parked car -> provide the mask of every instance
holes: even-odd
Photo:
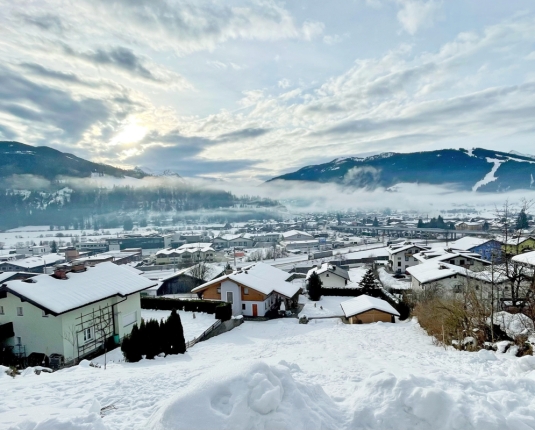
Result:
[[[392,276],[397,279],[405,278],[405,275],[400,273],[396,273]]]

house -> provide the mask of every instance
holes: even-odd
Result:
[[[45,273],[45,269],[65,261],[64,255],[58,254],[47,254],[40,256],[34,256],[15,260],[11,260],[0,263],[0,271],[11,271],[22,272],[41,273]]]
[[[16,272],[0,272],[0,285],[1,285],[5,282],[12,280],[23,279],[27,279],[38,275],[39,273]]]
[[[450,248],[454,250],[469,251],[480,255],[485,260],[490,261],[501,262],[502,256],[502,243],[494,239],[471,237],[472,236],[467,236],[450,243]]]
[[[400,317],[400,313],[387,302],[381,299],[364,295],[359,296],[343,302],[340,305],[344,313],[345,317],[349,320],[350,324],[366,324],[376,322],[395,322],[395,316]]]
[[[292,230],[282,233],[282,240],[286,242],[304,241],[313,240],[314,238],[313,236],[305,232],[297,230]]]
[[[503,245],[503,248],[502,248],[506,255],[516,255],[520,254],[524,252],[531,251],[535,250],[535,238],[530,236],[528,237],[521,237],[508,239]]]
[[[527,252],[514,256],[512,259],[513,262],[530,268],[535,269],[535,251],[530,251],[532,252]]]
[[[466,268],[468,268],[473,271],[486,270],[484,269],[493,264],[489,261],[480,258],[479,254],[474,253],[467,251],[457,251],[450,248],[444,249],[435,248],[435,249],[420,252],[413,257],[421,264],[425,264],[431,262],[442,262]]]
[[[73,261],[75,264],[78,263],[84,264],[88,266],[93,266],[100,263],[107,262],[112,262],[118,265],[122,265],[142,260],[142,249],[132,250],[126,250],[126,249],[122,251],[109,251],[102,253],[86,257],[79,258]]]
[[[484,222],[460,222],[455,225],[455,229],[457,230],[472,231],[479,231],[483,230],[483,228]]]
[[[345,288],[350,280],[349,273],[345,270],[329,263],[321,263],[323,264],[318,264],[318,266],[309,270],[306,276],[307,281],[314,272],[319,276],[319,277],[322,282],[322,288]]]
[[[314,238],[309,240],[285,241],[281,242],[281,246],[282,246],[288,251],[292,251],[299,250],[305,252],[310,252],[319,249],[319,240]]]
[[[212,241],[212,246],[217,249],[223,249],[235,247],[252,248],[254,245],[254,239],[250,235],[244,234],[225,234],[214,238]]]
[[[455,293],[461,293],[466,286],[471,285],[477,290],[481,290],[484,298],[490,298],[492,285],[499,285],[504,292],[504,294],[508,294],[508,286],[505,284],[507,280],[502,274],[483,270],[481,271],[473,271],[463,267],[438,261],[434,261],[411,267],[407,269],[412,278],[411,283],[412,290],[417,293],[426,291],[430,288],[436,287],[442,289],[442,294]]]
[[[11,350],[22,359],[33,353],[62,355],[67,363],[80,359],[98,350],[108,339],[113,338],[116,343],[131,331],[133,325],[141,323],[140,300],[140,292],[155,285],[155,282],[138,275],[127,269],[110,262],[106,262],[89,268],[82,265],[57,268],[53,275],[39,275],[23,280],[11,280],[0,285],[0,333],[4,334],[0,341],[0,345]]]
[[[170,294],[174,294],[189,293],[194,288],[216,278],[223,276],[225,271],[223,267],[214,264],[206,263],[202,263],[194,266],[179,270],[153,270],[142,272],[141,275],[147,278],[158,282],[157,285],[146,290],[142,295],[159,296]]]
[[[215,258],[215,251],[209,243],[200,243],[196,244],[186,244],[176,249],[171,249],[161,250],[156,253],[156,264],[160,265],[171,264],[191,264],[202,261],[209,262],[213,262]]]
[[[225,301],[231,303],[233,315],[242,315],[256,317],[262,317],[270,310],[278,310],[283,301],[286,309],[294,308],[298,302],[298,295],[301,289],[299,285],[287,281],[291,274],[266,264],[259,262],[222,276],[193,289],[192,291],[204,299],[209,300]]]
[[[389,256],[388,263],[389,267],[392,271],[403,272],[409,267],[413,266],[419,263],[417,259],[414,256],[420,252],[428,250],[428,247],[422,246],[409,241],[406,241],[400,244],[392,244],[387,249]]]

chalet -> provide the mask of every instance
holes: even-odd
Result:
[[[138,275],[124,267],[108,262],[88,268],[82,265],[57,268],[53,275],[39,275],[23,280],[11,280],[0,285],[0,332],[3,336],[0,340],[0,345],[11,350],[21,359],[33,353],[46,355],[57,354],[63,356],[66,362],[78,360],[102,347],[105,342],[112,338],[117,344],[120,339],[129,334],[134,324],[141,322],[140,306],[140,292],[157,283]]]
[[[395,322],[395,316],[400,317],[400,313],[387,302],[381,299],[364,295],[359,296],[345,301],[340,304],[346,318],[349,320],[350,324],[364,324],[376,322]]]
[[[306,277],[307,281],[314,272],[319,276],[319,277],[322,282],[322,286],[325,288],[345,288],[349,281],[350,281],[350,277],[347,271],[341,268],[336,266],[329,263],[321,263],[323,264],[318,264],[318,266],[308,271]]]
[[[266,264],[259,262],[228,274],[196,287],[192,291],[204,299],[209,300],[225,301],[232,304],[233,315],[255,316],[262,317],[270,310],[278,310],[283,301],[286,309],[294,308],[298,302],[298,295],[301,289],[299,285],[287,281],[291,274]]]
[[[503,250],[506,255],[517,255],[526,252],[535,250],[535,238],[530,236],[528,237],[524,237],[512,238],[506,241],[503,245]]]
[[[483,230],[483,228],[484,222],[460,222],[455,225],[456,230],[475,231],[479,231]]]

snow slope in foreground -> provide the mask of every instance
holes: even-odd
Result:
[[[295,318],[258,323],[247,322],[230,332],[196,345],[184,355],[134,363],[111,364],[107,370],[81,365],[52,374],[28,375],[15,378],[0,375],[0,428],[34,429],[39,428],[98,429],[320,429],[486,429],[535,429],[535,357],[516,357],[484,351],[473,353],[446,350],[433,345],[430,338],[413,322],[395,324],[345,325],[336,320],[316,320],[301,326]],[[114,406],[102,419],[98,414],[99,407]]]

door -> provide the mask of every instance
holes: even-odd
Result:
[[[256,304],[252,304],[252,308],[253,316],[254,317],[258,316],[258,307],[257,309],[258,305]]]

